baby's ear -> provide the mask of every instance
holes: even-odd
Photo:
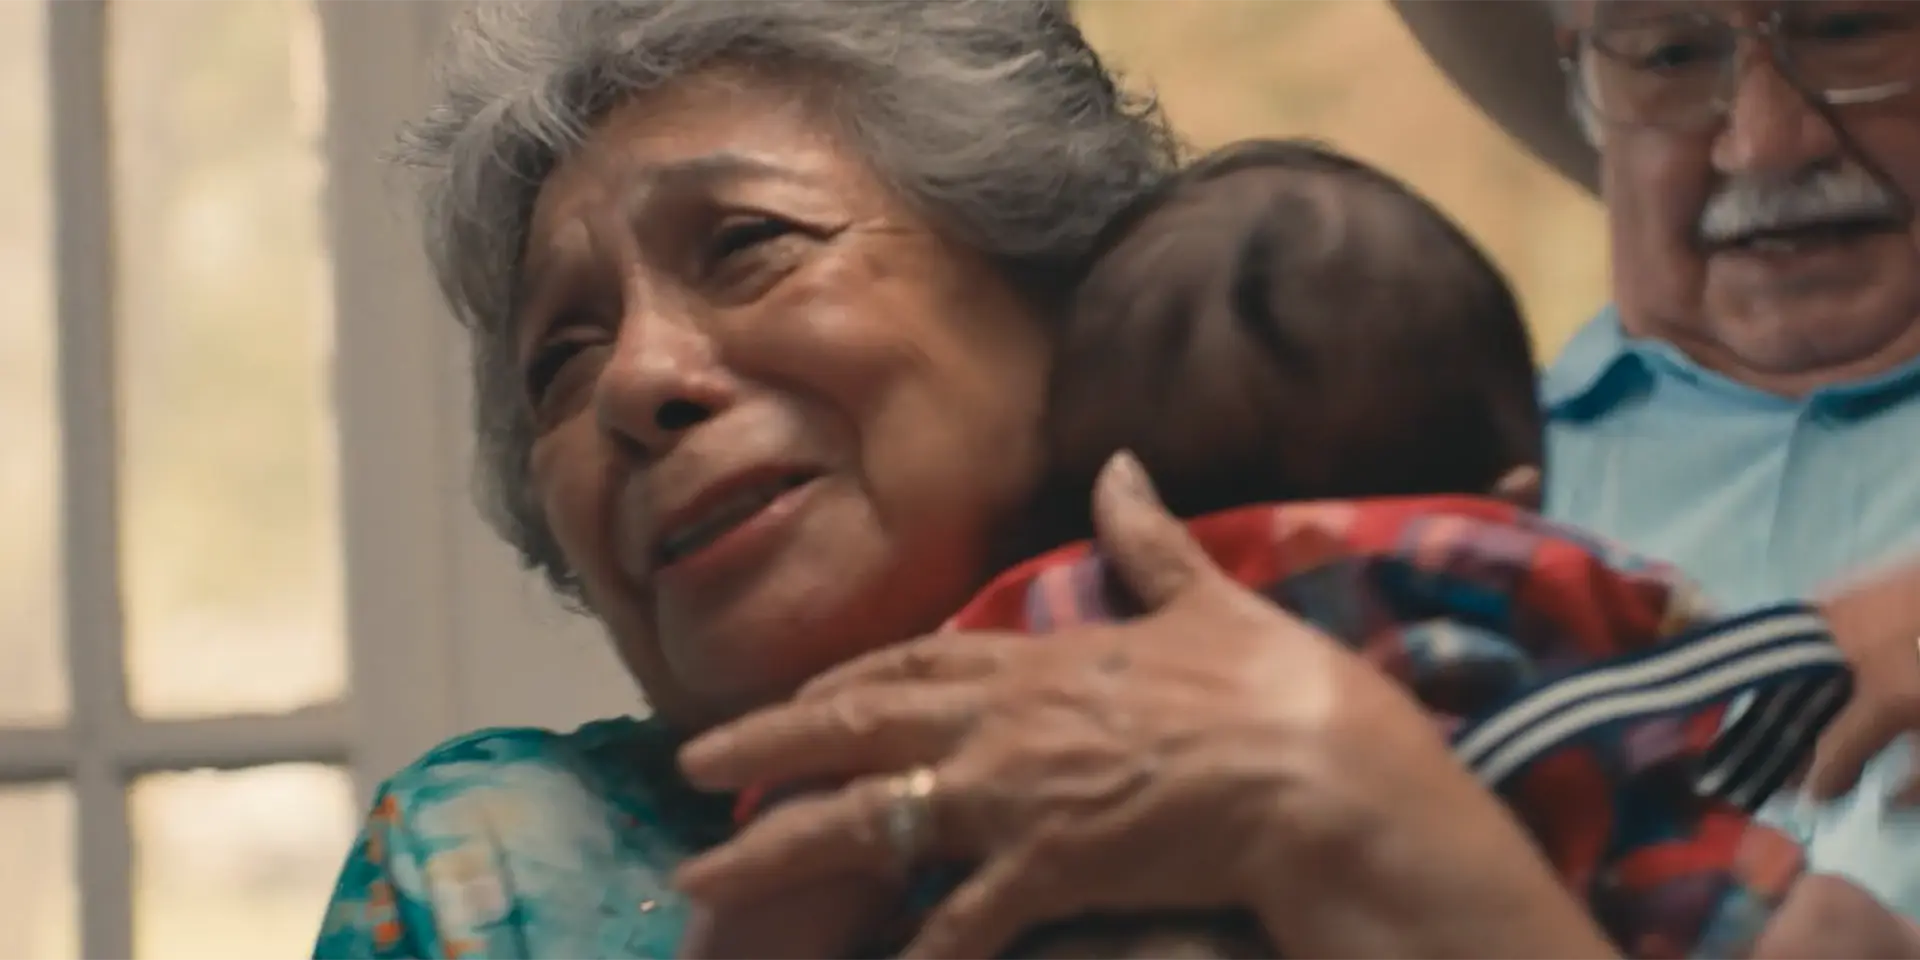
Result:
[[[1535,466],[1528,465],[1512,468],[1497,481],[1490,493],[1493,497],[1530,511],[1539,511],[1542,502],[1541,471]]]

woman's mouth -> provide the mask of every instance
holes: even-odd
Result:
[[[704,566],[723,559],[715,554],[737,554],[750,547],[791,515],[802,493],[822,474],[811,471],[784,471],[741,482],[728,482],[716,487],[717,492],[700,496],[692,507],[680,510],[664,524],[655,549],[654,568],[657,574],[694,563]]]

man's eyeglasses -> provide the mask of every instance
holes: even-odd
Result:
[[[1595,25],[1578,33],[1576,49],[1561,61],[1578,95],[1597,117],[1610,123],[1678,129],[1701,129],[1722,119],[1731,105],[1739,80],[1744,50],[1764,49],[1778,70],[1803,92],[1833,106],[1874,103],[1912,92],[1920,85],[1920,3],[1909,0],[1804,0],[1784,4],[1755,26],[1739,26],[1703,12],[1666,12],[1652,15],[1633,9],[1640,4],[1616,1],[1599,3]]]

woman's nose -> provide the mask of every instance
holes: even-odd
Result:
[[[688,431],[723,412],[736,399],[736,382],[721,364],[714,343],[692,318],[676,317],[661,311],[628,318],[615,345],[613,355],[598,382],[595,400],[601,427],[646,460],[663,456]]]

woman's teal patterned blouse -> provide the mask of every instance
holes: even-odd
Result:
[[[566,734],[534,729],[497,729],[470,734],[441,745],[384,783],[343,870],[314,950],[315,958],[673,958],[686,920],[687,904],[668,887],[670,873],[681,860],[725,838],[728,810],[724,799],[694,794],[673,775],[675,740],[655,721],[626,718],[597,722]]]

